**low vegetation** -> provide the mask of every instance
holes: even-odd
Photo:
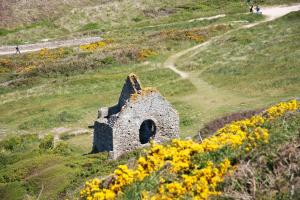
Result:
[[[299,57],[298,45],[294,42],[300,39],[298,34],[295,34],[300,27],[299,19],[300,17],[300,12],[295,12],[283,17],[275,22],[271,22],[266,24],[262,24],[252,29],[239,30],[214,42],[204,51],[200,52],[201,56],[196,56],[192,63],[181,68],[195,72],[201,71],[199,78],[203,79],[219,88],[228,89],[240,93],[243,87],[242,93],[246,93],[249,97],[266,95],[264,96],[278,97],[283,98],[291,95],[290,90],[294,94],[300,94],[298,85],[300,84],[299,80],[300,74],[299,68],[294,66],[300,66]],[[288,54],[285,50],[289,49]],[[267,56],[271,59],[266,59]]]
[[[217,196],[221,194],[216,188],[223,180],[226,174],[235,169],[241,167],[237,164],[246,159],[250,159],[252,155],[251,151],[260,148],[273,148],[293,138],[299,137],[298,132],[300,103],[294,100],[289,102],[279,104],[269,108],[263,113],[241,121],[236,121],[226,125],[220,129],[212,136],[198,143],[188,140],[174,140],[168,145],[164,145],[152,144],[151,149],[143,156],[139,158],[132,169],[125,165],[120,165],[114,172],[114,174],[102,180],[97,178],[86,183],[84,188],[80,194],[83,199],[114,199],[118,196],[123,199],[176,199],[180,198],[195,199],[208,199],[209,196]],[[278,127],[287,119],[289,130],[283,135],[278,131]],[[293,197],[287,192],[281,191],[274,196]],[[298,178],[299,167],[296,167],[292,176],[290,173],[289,177]],[[283,179],[283,182],[288,185],[289,179]],[[246,190],[247,184],[241,188],[242,192]],[[248,180],[239,180],[242,184]],[[232,190],[237,193],[239,189]],[[261,175],[267,176],[263,172]]]
[[[98,174],[106,175],[110,173],[120,164],[126,164],[129,158],[133,158],[137,156],[139,152],[134,152],[125,156],[117,161],[112,161],[108,160],[108,154],[106,153],[91,155],[87,154],[90,153],[78,147],[79,144],[68,140],[55,142],[52,135],[47,135],[43,138],[40,138],[35,134],[19,135],[13,136],[1,141],[0,166],[0,194],[3,199],[35,199],[39,196],[43,199],[55,199],[59,197],[73,196],[77,189],[86,178]],[[80,139],[87,139],[87,135],[85,137]]]

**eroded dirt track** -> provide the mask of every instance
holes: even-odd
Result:
[[[38,51],[44,48],[53,49],[63,47],[67,47],[80,45],[87,44],[94,42],[96,42],[102,40],[102,38],[100,37],[91,37],[87,38],[73,39],[68,40],[54,41],[44,42],[32,44],[20,45],[19,46],[21,53],[31,52]],[[0,55],[6,55],[15,54],[16,52],[16,46],[3,46],[1,47],[0,48]]]
[[[168,68],[178,75],[182,79],[189,81],[194,87],[195,91],[188,95],[187,95],[180,99],[187,104],[193,106],[195,113],[205,113],[206,118],[209,114],[208,113],[218,112],[218,110],[226,108],[232,106],[232,108],[237,107],[241,105],[251,104],[252,100],[251,98],[242,96],[234,92],[222,89],[214,86],[209,83],[201,78],[201,73],[207,69],[205,66],[201,71],[191,73],[178,69],[177,66],[178,63],[183,61],[188,62],[198,55],[198,56],[202,54],[200,53],[208,50],[209,45],[211,45],[215,42],[237,31],[244,29],[248,29],[257,25],[270,21],[274,20],[283,16],[291,12],[300,10],[300,4],[290,6],[280,6],[274,7],[262,8],[262,11],[265,16],[265,19],[261,21],[241,26],[237,28],[231,30],[221,35],[215,37],[205,42],[187,49],[183,50],[172,55],[163,63],[163,67]]]
[[[300,10],[300,3],[290,6],[278,6],[262,8],[263,15],[267,18],[264,18],[266,19],[259,22],[249,24],[226,33],[223,35],[227,34],[226,35],[241,28],[250,28],[260,24],[263,23],[274,20],[283,16],[291,12],[297,11]],[[222,35],[211,39],[205,42],[195,46],[188,49],[183,50],[171,56],[165,61],[164,66],[170,69],[184,79],[188,78],[189,76],[188,72],[181,71],[176,68],[176,61],[182,57],[191,54],[197,54],[197,52],[201,51],[203,46],[204,47],[209,44],[214,40],[219,38],[223,36]]]

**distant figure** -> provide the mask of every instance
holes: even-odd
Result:
[[[256,9],[256,13],[258,14],[262,14],[262,13],[258,5],[257,5],[255,9]]]
[[[16,50],[16,54],[19,54],[17,53],[21,54],[19,47],[17,45]]]
[[[250,9],[250,13],[253,13],[253,7],[255,6],[251,5]]]

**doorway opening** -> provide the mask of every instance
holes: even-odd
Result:
[[[139,132],[139,136],[140,142],[141,144],[145,144],[150,142],[150,140],[154,138],[156,133],[156,126],[153,120],[148,119],[148,120],[143,121],[143,122],[140,127]]]

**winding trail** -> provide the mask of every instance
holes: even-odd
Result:
[[[227,32],[223,35],[217,36],[205,42],[185,50],[179,52],[169,57],[164,63],[163,66],[170,69],[181,77],[181,78],[186,79],[190,76],[187,72],[181,71],[180,70],[176,68],[176,61],[180,58],[189,54],[189,53],[193,53],[194,56],[196,54],[200,51],[196,52],[194,52],[206,46],[212,42],[226,35],[244,28],[250,28],[263,23],[274,20],[283,16],[291,12],[300,10],[300,3],[290,6],[280,6],[268,7],[262,8],[263,15],[267,18],[259,22],[249,24],[238,28]]]
[[[274,20],[291,12],[300,10],[300,3],[292,6],[282,6],[262,8],[262,12],[267,17],[262,21],[241,26],[211,39],[203,43],[176,53],[172,55],[163,63],[163,67],[168,68],[180,76],[180,79],[191,83],[194,88],[189,88],[192,92],[185,96],[181,96],[178,100],[184,104],[192,107],[191,114],[197,122],[195,127],[189,127],[189,129],[200,130],[203,124],[222,115],[227,112],[237,112],[241,110],[248,109],[250,105],[257,105],[257,98],[251,98],[244,95],[241,95],[235,92],[219,88],[212,85],[201,78],[201,74],[208,68],[204,67],[201,71],[189,73],[188,72],[177,69],[176,64],[180,61],[189,62],[194,56],[199,55],[200,52],[205,51],[207,46],[232,33],[243,29],[247,29],[266,22]],[[188,129],[184,131],[188,133]],[[189,133],[193,135],[193,132]]]
[[[66,47],[82,45],[103,40],[101,37],[90,37],[86,38],[83,38],[66,40],[54,41],[47,41],[47,40],[39,43],[29,44],[19,45],[19,46],[21,53],[33,52],[38,51],[44,48],[53,49],[62,47]],[[213,20],[214,19],[221,18],[226,16],[225,14],[221,14],[219,15],[207,17],[204,17],[193,19],[187,21],[162,24],[146,26],[138,28],[136,29],[152,28],[175,25],[181,23],[191,23],[195,21]],[[13,46],[0,46],[0,56],[3,55],[8,55],[15,54],[16,52],[16,47],[15,45]]]
[[[87,37],[89,38],[73,39],[68,40],[54,41],[44,42],[32,44],[19,45],[19,46],[21,53],[31,52],[38,51],[44,48],[53,49],[63,47],[67,47],[81,45],[87,44],[103,40],[101,37]],[[16,52],[16,46],[1,46],[0,49],[0,55],[6,55],[15,54]]]
[[[19,47],[22,53],[38,51],[44,48],[53,49],[57,48],[64,47],[76,46],[104,40],[100,37],[89,37],[87,38],[83,38],[66,40],[42,42],[33,44],[29,44],[19,45]],[[267,7],[262,9],[264,14],[267,18],[263,21],[251,24],[245,26],[245,28],[249,28],[264,22],[273,20],[285,15],[290,12],[300,10],[300,3],[292,6],[287,6]],[[199,48],[207,45],[211,41],[209,41],[199,45],[183,51],[176,54],[172,56],[165,62],[165,66],[169,68],[179,75],[183,78],[187,78],[188,74],[179,70],[175,66],[175,61],[179,58]],[[15,46],[0,46],[0,55],[8,55],[15,54],[16,52]],[[186,23],[190,23],[196,21],[210,20],[225,17],[225,14],[221,14],[219,15],[199,18],[186,21]],[[158,25],[148,26],[147,27],[156,27],[175,24],[177,23],[172,23],[170,24],[162,24]]]

